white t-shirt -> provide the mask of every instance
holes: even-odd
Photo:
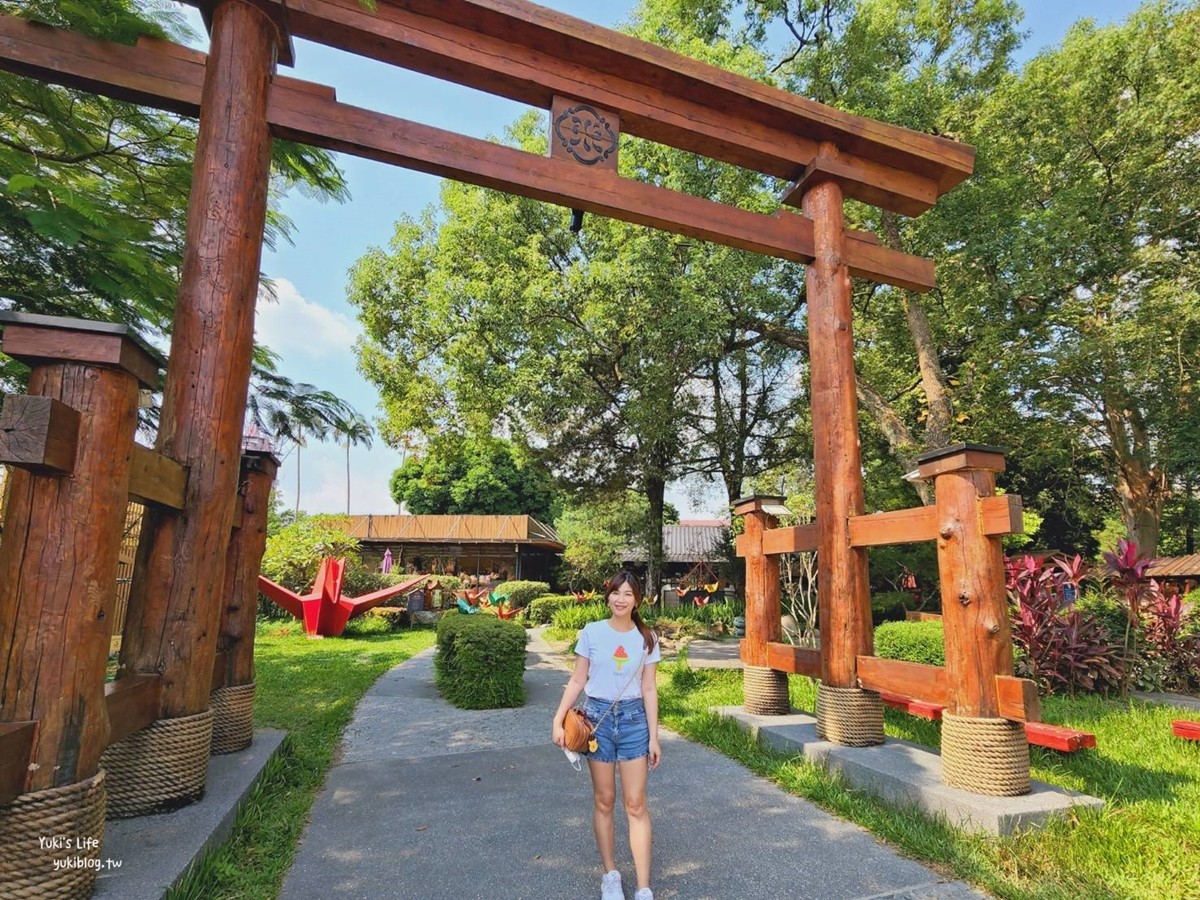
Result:
[[[588,697],[610,701],[641,697],[641,677],[634,674],[644,661],[646,665],[659,663],[661,655],[657,640],[648,656],[645,651],[645,643],[641,632],[635,627],[628,632],[618,632],[607,619],[590,623],[580,631],[575,652],[589,661],[589,669],[585,692]]]

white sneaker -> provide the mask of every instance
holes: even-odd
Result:
[[[620,872],[617,870],[611,870],[602,876],[601,887],[602,891],[601,900],[625,900],[625,897],[622,885]]]
[[[642,888],[637,891],[633,900],[654,900],[652,889],[648,888]]]

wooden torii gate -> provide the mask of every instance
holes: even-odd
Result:
[[[201,119],[183,265],[157,452],[187,471],[183,509],[154,508],[144,526],[121,659],[122,675],[161,676],[155,722],[142,731],[191,729],[206,716],[216,653],[225,557],[238,481],[239,445],[247,393],[272,137],[285,138],[807,264],[817,481],[821,507],[822,609],[849,622],[869,621],[863,562],[849,535],[850,519],[862,512],[850,296],[851,276],[922,292],[934,286],[932,262],[882,246],[874,235],[845,228],[843,202],[852,198],[906,215],[918,215],[972,172],[974,151],[965,145],[845,113],[521,0],[377,0],[372,11],[356,0],[197,0],[212,36],[208,55],[158,39],[120,46],[11,17],[0,17],[0,68]],[[341,103],[332,88],[278,75],[275,64],[292,62],[292,37],[308,39],[551,110],[551,154],[543,157]],[[621,131],[792,181],[774,215],[761,214],[622,178],[615,166]],[[0,742],[5,723],[36,721],[29,759],[64,759],[77,737],[62,699],[11,692],[5,685],[42,639],[22,640],[22,633],[56,634],[53,618],[16,623],[18,603],[0,603]],[[870,634],[857,625],[829,638],[844,644],[828,683],[870,723],[880,716],[878,699],[857,685],[857,658],[869,650]],[[95,776],[97,752],[64,769],[35,767],[24,781],[27,797]],[[785,677],[757,657],[752,663],[766,681]],[[12,564],[18,569],[39,564],[32,548]],[[195,796],[194,784],[179,795],[181,804]]]

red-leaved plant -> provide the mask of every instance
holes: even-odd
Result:
[[[1065,690],[1073,694],[1079,688],[1097,692],[1113,689],[1123,683],[1123,657],[1096,618],[1074,607],[1073,602],[1079,595],[1082,583],[1091,574],[1080,556],[1050,560],[1026,555],[1005,560],[1014,644],[1022,651],[1017,660],[1017,674],[1033,679],[1042,691],[1053,692]]]
[[[1152,596],[1146,604],[1144,618],[1148,654],[1158,665],[1158,675],[1163,687],[1168,689],[1190,691],[1200,688],[1200,635],[1187,633],[1188,621],[1194,613],[1192,604],[1186,603],[1178,593],[1166,593],[1160,590]]]
[[[1127,619],[1123,647],[1125,660],[1137,659],[1137,634],[1145,610],[1162,599],[1162,592],[1158,582],[1146,575],[1154,559],[1143,557],[1135,541],[1120,539],[1114,551],[1105,551],[1102,556],[1107,564],[1109,584],[1116,590],[1123,601]],[[1122,686],[1122,693],[1127,692],[1131,666],[1126,666]]]

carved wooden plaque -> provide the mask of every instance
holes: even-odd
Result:
[[[619,132],[619,118],[617,114],[590,104],[555,96],[551,107],[550,138],[550,154],[551,158],[568,159],[580,164],[615,171],[617,167],[617,155]]]

